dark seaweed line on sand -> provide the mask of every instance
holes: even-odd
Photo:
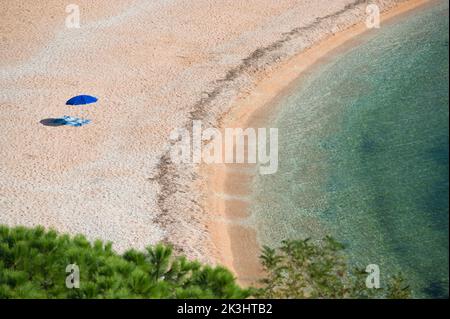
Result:
[[[305,35],[308,32],[319,30],[320,26],[332,20],[334,21],[344,14],[349,13],[353,10],[360,10],[362,4],[369,3],[367,0],[357,0],[334,13],[316,18],[314,21],[307,25],[294,28],[290,31],[283,34],[279,40],[265,47],[259,48],[254,51],[237,66],[228,71],[224,77],[215,81],[215,88],[208,92],[203,93],[206,95],[193,105],[192,109],[189,113],[189,118],[185,126],[187,130],[191,131],[192,120],[197,120],[208,121],[207,116],[207,111],[209,107],[217,98],[223,94],[242,76],[254,73],[261,70],[266,66],[279,62],[280,58],[284,58],[287,56],[280,51],[285,45],[293,40]],[[173,164],[170,159],[170,150],[167,150],[161,157],[157,166],[157,173],[149,179],[157,182],[160,186],[160,190],[157,196],[157,204],[160,209],[160,213],[154,218],[154,222],[164,228],[176,224],[180,214],[179,212],[171,212],[170,203],[171,199],[178,194],[186,194],[190,188],[176,181],[180,174],[180,168]],[[183,252],[184,250],[179,244],[169,240],[169,236],[166,235],[163,241],[172,245],[177,252]],[[190,199],[190,202],[196,206],[196,211],[201,212],[203,211],[198,199]],[[196,178],[195,174],[191,177]],[[331,29],[328,34],[332,33]],[[310,43],[309,47],[314,43]]]

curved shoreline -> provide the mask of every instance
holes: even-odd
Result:
[[[256,83],[292,57],[330,35],[346,29],[363,19],[368,0],[323,0],[309,1],[287,0],[257,0],[241,2],[203,0],[195,3],[186,0],[122,1],[116,5],[106,7],[102,0],[80,1],[81,17],[80,28],[69,28],[64,24],[67,17],[64,4],[51,0],[40,6],[24,1],[2,3],[1,8],[10,14],[0,25],[6,31],[2,41],[0,76],[0,95],[3,119],[1,147],[0,222],[9,225],[42,226],[73,234],[83,233],[90,240],[112,241],[119,253],[129,248],[141,249],[161,241],[169,242],[188,258],[213,263],[221,262],[222,255],[229,249],[211,241],[211,231],[208,226],[213,215],[204,208],[204,179],[197,164],[177,165],[170,163],[168,137],[173,128],[192,127],[192,119],[201,119],[206,126],[217,127],[232,105],[255,87]],[[95,123],[77,130],[64,126],[57,128],[45,124],[47,120],[74,112],[62,106],[69,97],[88,92],[99,97],[99,102],[84,113]],[[384,10],[407,0],[370,0]]]
[[[257,238],[256,230],[246,225],[244,221],[249,215],[247,208],[249,203],[245,196],[249,195],[253,171],[251,167],[241,167],[234,170],[225,165],[216,165],[212,166],[202,165],[201,174],[206,178],[206,197],[203,203],[204,210],[208,211],[210,215],[208,226],[209,231],[216,248],[220,253],[216,258],[218,262],[233,270],[241,284],[251,284],[257,280],[262,271],[259,264],[258,257],[260,248]],[[353,46],[357,37],[368,32],[376,32],[367,29],[364,23],[360,22],[343,31],[330,36],[284,62],[276,69],[260,80],[247,96],[242,97],[233,105],[220,122],[220,128],[231,127],[264,127],[275,112],[276,101],[285,94],[300,81],[302,76],[331,55]],[[394,7],[381,15],[381,22],[386,22],[391,19],[398,17],[431,2],[430,0],[410,0]]]

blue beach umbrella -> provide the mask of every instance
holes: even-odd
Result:
[[[66,105],[77,106],[78,106],[95,103],[99,100],[96,97],[88,95],[80,95],[73,97],[66,102]],[[64,116],[63,120],[65,121],[65,125],[76,126],[82,126],[90,123],[92,121],[83,118],[79,118],[70,116]]]
[[[66,105],[84,105],[93,103],[97,102],[98,99],[96,97],[88,95],[80,95],[73,97],[66,102]]]

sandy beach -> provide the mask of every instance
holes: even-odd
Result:
[[[168,0],[144,1],[120,0],[108,5],[103,1],[78,1],[81,15],[80,28],[70,29],[65,26],[66,2],[37,0],[1,2],[0,101],[2,124],[0,130],[0,224],[33,226],[40,225],[73,234],[84,233],[88,238],[112,241],[119,252],[132,247],[139,249],[161,241],[173,244],[177,251],[206,262],[223,264],[233,269],[242,281],[251,281],[258,271],[255,258],[258,245],[254,231],[234,225],[235,220],[247,216],[246,203],[239,199],[249,182],[229,182],[231,168],[226,170],[196,165],[175,165],[169,161],[169,134],[174,128],[190,126],[193,118],[215,127],[245,126],[267,116],[256,115],[271,101],[310,66],[344,43],[365,30],[361,24],[339,34],[365,19],[366,2],[358,0],[306,0],[194,1]],[[45,120],[81,112],[64,104],[66,100],[77,94],[91,94],[99,97],[99,102],[83,109],[83,115],[92,120],[92,124],[81,128],[45,126]],[[385,19],[409,10],[426,1],[411,0],[389,12]],[[381,0],[375,1],[384,11],[403,1]],[[239,167],[236,174],[241,181],[247,169],[251,180],[251,168]],[[300,53],[327,38],[313,49]]]

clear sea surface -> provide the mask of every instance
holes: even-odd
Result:
[[[381,286],[388,275],[402,272],[412,286],[415,297],[448,297],[449,244],[449,156],[449,29],[448,1],[443,1],[381,25],[380,29],[360,37],[357,44],[325,61],[305,75],[291,92],[279,101],[278,112],[269,127],[279,127],[279,171],[275,174],[256,177],[254,184],[251,224],[257,228],[260,243],[275,246],[283,239],[311,237],[317,239],[329,234],[346,244],[350,261],[356,265],[379,264],[381,271]]]

